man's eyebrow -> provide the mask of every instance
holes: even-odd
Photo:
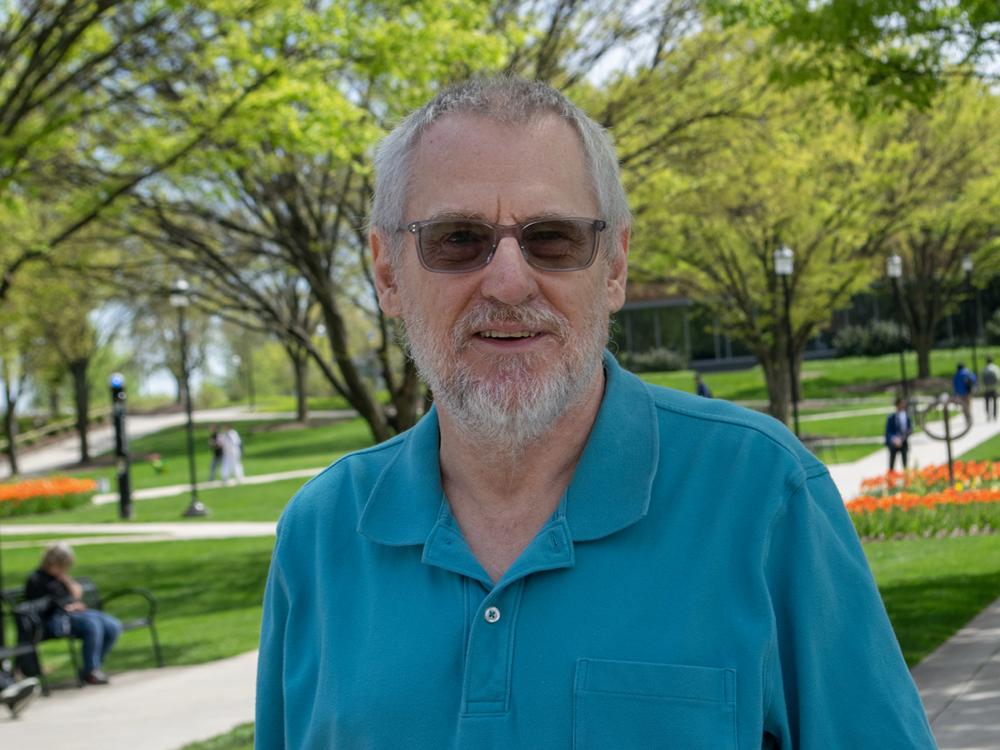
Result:
[[[422,221],[456,220],[479,221],[490,223],[495,223],[491,218],[482,213],[474,211],[459,210],[445,210],[433,213]],[[556,212],[549,211],[515,217],[517,224],[524,224],[536,221],[565,218],[569,215]]]

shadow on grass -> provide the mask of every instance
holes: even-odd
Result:
[[[955,575],[881,586],[880,591],[908,665],[913,667],[950,637],[996,598],[1000,589],[1000,573],[974,575]]]

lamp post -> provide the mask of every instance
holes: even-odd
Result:
[[[790,314],[790,298],[788,286],[788,280],[794,270],[794,254],[792,250],[783,244],[779,249],[775,250],[773,255],[774,259],[775,273],[781,278],[784,300],[784,312],[787,346],[788,372],[793,413],[794,433],[799,437],[798,392],[794,364],[794,352]]]
[[[965,255],[961,264],[962,269],[965,273],[966,283],[967,289],[970,295],[974,294],[975,300],[975,306],[974,315],[975,319],[970,327],[972,342],[972,373],[978,377],[978,372],[977,349],[979,306],[979,297],[978,290],[974,290],[972,283],[972,274],[974,267],[974,263],[971,255]]]
[[[901,333],[905,330],[905,318],[901,300],[900,288],[903,268],[902,258],[894,253],[887,258],[886,272],[891,281],[896,309],[898,314]],[[904,401],[909,405],[908,385],[905,364],[905,342],[901,334],[899,355],[900,359],[901,389]]]
[[[169,298],[170,304],[178,310],[179,330],[181,357],[182,388],[184,394],[186,418],[187,445],[191,492],[191,502],[182,515],[188,517],[207,516],[207,507],[198,499],[194,442],[194,434],[188,363],[187,340],[185,311],[190,302],[189,295],[189,286],[185,279],[179,279],[171,290]]]

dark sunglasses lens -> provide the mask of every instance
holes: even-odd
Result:
[[[419,249],[424,265],[431,270],[449,272],[470,270],[484,265],[492,249],[493,233],[490,226],[474,222],[450,221],[434,221],[420,227],[418,237]]]
[[[550,270],[573,270],[588,266],[592,260],[596,244],[596,233],[594,223],[589,221],[565,220],[550,220],[533,223],[525,227],[522,233],[523,244],[529,261],[538,268]]]

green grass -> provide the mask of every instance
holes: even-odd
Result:
[[[290,498],[308,479],[291,479],[257,485],[244,485],[199,491],[199,497],[209,510],[208,517],[185,518],[181,515],[190,502],[190,493],[172,497],[135,501],[133,505],[133,522],[175,522],[198,523],[209,521],[275,521]],[[22,523],[37,524],[90,523],[129,524],[119,519],[117,503],[97,506],[85,506],[70,510],[4,520],[7,526]]]
[[[197,664],[241,653],[257,648],[263,590],[274,538],[260,538],[95,545],[79,545],[74,573],[92,577],[104,593],[132,586],[149,588],[158,600],[157,624],[167,665]],[[147,630],[127,632],[109,656],[106,666],[111,673],[155,666]],[[38,564],[38,550],[17,549],[4,552],[4,585],[22,581]],[[42,643],[42,659],[47,669],[54,669],[53,684],[72,684],[71,666],[64,641]],[[110,611],[126,618],[134,613],[122,607]]]
[[[865,457],[879,450],[883,450],[882,446],[868,445],[839,445],[834,447],[830,446],[818,447],[813,452],[819,459],[828,465],[842,463],[849,463]]]
[[[866,437],[883,436],[888,408],[886,414],[866,415],[800,422],[800,427],[802,435],[826,437]]]
[[[254,723],[247,723],[238,726],[229,732],[207,740],[187,745],[180,750],[252,750],[254,741]]]
[[[235,423],[243,441],[244,452],[243,465],[247,475],[260,474],[326,466],[345,453],[371,444],[372,440],[367,424],[361,418],[303,427],[293,423],[269,421]],[[129,446],[133,460],[131,474],[132,486],[136,489],[188,483],[189,474],[185,428],[180,425],[136,440]],[[209,425],[196,425],[194,432],[197,474],[200,482],[208,479],[211,456],[208,446]],[[116,487],[115,469],[110,467],[80,472],[73,475],[107,479],[112,489]],[[149,457],[158,453],[163,466],[162,472],[156,472]]]
[[[898,353],[876,357],[851,357],[836,359],[805,361],[802,366],[801,399],[865,398],[880,393],[893,391],[900,378]],[[767,396],[762,368],[757,366],[749,369],[729,372],[709,373],[703,376],[715,397],[731,400],[766,400]],[[954,371],[956,361],[968,358],[968,350],[934,350],[931,357],[931,374],[935,377],[950,378]],[[662,373],[647,373],[640,375],[645,381],[690,392],[694,391],[693,370]],[[907,374],[912,381],[916,372],[916,355],[912,352],[907,355]]]
[[[908,665],[913,666],[941,644],[1000,594],[1000,535],[987,536],[878,542],[865,544],[865,550]]]
[[[297,401],[295,395],[279,395],[262,396],[255,399],[254,408],[260,412],[290,412],[295,413],[297,408]],[[348,402],[341,396],[308,397],[307,405],[310,412],[316,411],[343,410],[352,408]],[[231,405],[238,406],[247,406],[245,400]]]
[[[992,438],[980,444],[972,449],[961,455],[962,460],[991,461],[1000,461],[1000,435],[997,435]]]

